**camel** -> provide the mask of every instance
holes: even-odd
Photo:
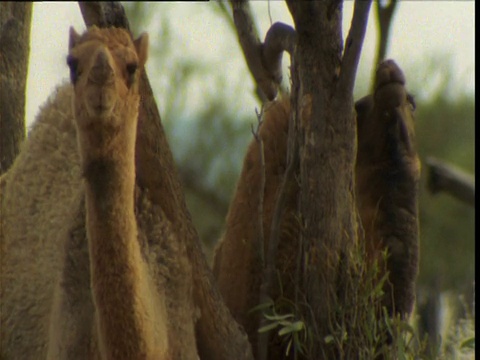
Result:
[[[375,259],[382,263],[382,251],[388,249],[389,256],[380,276],[389,271],[388,280],[385,284],[383,302],[390,315],[398,314],[405,318],[412,310],[418,264],[418,221],[417,198],[420,164],[415,148],[413,116],[413,98],[405,91],[405,78],[401,69],[391,59],[380,64],[377,70],[377,81],[374,94],[365,97],[356,102],[358,151],[355,169],[356,177],[356,201],[361,220],[361,225],[367,259],[370,264]],[[233,316],[246,330],[255,355],[259,323],[259,313],[250,311],[259,304],[259,298],[262,270],[256,245],[259,235],[259,207],[262,166],[259,155],[258,141],[253,139],[248,148],[236,190],[228,211],[225,231],[215,250],[214,261],[214,274],[223,297]],[[264,148],[265,185],[263,193],[263,227],[264,251],[268,250],[273,215],[280,185],[287,166],[287,143],[290,112],[290,100],[287,95],[267,106],[259,132]],[[277,252],[276,267],[279,280],[274,285],[271,296],[279,313],[292,313],[291,304],[295,302],[295,278],[300,228],[297,204],[299,185],[295,179],[287,188],[285,199],[285,211],[280,223],[279,247]],[[269,359],[285,359],[285,346],[277,336],[271,336],[269,342]]]
[[[115,28],[99,29],[93,25],[81,36],[71,27],[67,63],[70,69],[71,84],[61,85],[41,110],[22,150],[11,169],[0,178],[1,224],[1,286],[0,293],[1,315],[0,359],[198,359],[195,338],[195,322],[198,317],[192,299],[191,266],[187,257],[185,244],[178,240],[161,207],[150,202],[147,192],[135,184],[135,147],[139,105],[138,74],[146,62],[148,49],[148,34],[143,34],[134,42],[127,31]]]
[[[356,173],[356,201],[362,224],[366,246],[366,254],[369,261],[376,259],[389,275],[384,287],[385,295],[382,303],[387,309],[389,315],[397,314],[404,319],[412,312],[415,298],[415,283],[418,270],[419,239],[418,208],[418,190],[421,166],[415,144],[414,111],[416,106],[413,98],[405,89],[406,80],[402,71],[394,61],[388,60],[380,64],[377,70],[375,89],[374,93],[356,102],[358,149],[355,169]],[[388,252],[387,264],[383,264],[381,252],[386,248]]]

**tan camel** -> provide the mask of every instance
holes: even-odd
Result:
[[[356,191],[357,203],[365,233],[366,250],[369,258],[381,259],[380,250],[388,249],[390,255],[386,265],[390,273],[384,303],[390,314],[397,313],[405,316],[411,312],[414,299],[414,288],[418,263],[418,229],[417,192],[419,176],[419,162],[414,145],[413,102],[405,89],[405,79],[403,73],[393,61],[386,61],[379,66],[375,93],[356,102],[358,126],[358,150],[356,168]],[[248,149],[239,181],[227,215],[225,233],[216,250],[214,261],[214,273],[223,296],[235,319],[246,329],[255,354],[257,345],[258,313],[248,312],[259,304],[261,270],[256,242],[259,235],[259,199],[262,169],[259,156],[258,142],[254,139]],[[263,211],[263,231],[266,251],[269,238],[276,198],[286,167],[288,123],[290,111],[290,98],[284,98],[268,107],[259,133],[264,145],[265,165],[265,183]],[[298,182],[293,181],[286,196],[285,214],[280,223],[281,230],[276,263],[279,279],[274,285],[272,296],[280,313],[286,308],[285,313],[291,313],[291,305],[294,300],[295,277],[298,248],[299,229],[297,207]],[[269,359],[281,359],[285,357],[285,345],[275,336],[269,346]]]
[[[224,300],[235,319],[245,328],[253,348],[253,353],[256,354],[258,319],[258,313],[249,313],[250,309],[259,304],[259,294],[261,282],[261,270],[257,245],[259,234],[259,208],[262,167],[259,157],[258,141],[254,140],[249,145],[235,193],[230,205],[226,220],[225,232],[215,251],[213,272]],[[263,214],[264,250],[268,249],[268,243],[275,206],[275,200],[287,166],[287,152],[288,120],[290,112],[290,99],[286,97],[269,104],[265,111],[263,122],[259,130],[259,135],[263,142],[265,163],[265,183],[263,205]],[[285,215],[281,222],[280,240],[276,263],[282,274],[283,290],[293,289],[295,258],[292,254],[296,253],[298,226],[296,219],[296,197],[299,190],[298,185],[295,181],[287,194]],[[270,357],[281,356],[270,347]],[[273,297],[278,299],[280,294],[277,286]],[[281,303],[277,302],[281,308]]]
[[[143,190],[135,186],[135,145],[139,102],[138,73],[147,59],[148,37],[143,35],[133,42],[127,32],[121,29],[99,29],[94,26],[81,36],[71,29],[69,54],[67,58],[73,86],[65,85],[59,88],[42,109],[23,149],[12,168],[0,179],[1,219],[1,341],[0,358],[8,359],[197,359],[194,329],[196,316],[192,300],[191,270],[184,244],[177,240],[161,208],[151,203]]]

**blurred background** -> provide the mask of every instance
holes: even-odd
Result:
[[[450,326],[450,322],[473,316],[475,245],[474,207],[443,193],[431,196],[425,185],[425,158],[431,156],[454,165],[473,176],[475,159],[474,144],[475,120],[474,91],[474,1],[400,1],[394,16],[387,57],[395,59],[405,72],[409,91],[416,97],[416,127],[418,150],[423,164],[420,194],[421,252],[417,308],[420,318],[420,325],[439,340],[458,336],[459,328]],[[125,2],[125,6],[134,35],[147,31],[150,36],[150,53],[147,69],[165,129],[185,188],[188,204],[208,258],[221,235],[226,212],[240,172],[247,145],[253,139],[249,125],[256,122],[255,109],[261,106],[255,94],[255,86],[244,60],[230,16],[221,3],[167,3]],[[68,44],[68,27],[72,25],[79,32],[85,28],[77,3],[35,3],[33,13],[29,73],[27,83],[27,127],[31,124],[40,106],[57,85],[69,77],[65,60]],[[375,10],[373,5],[355,88],[355,100],[367,94],[374,68],[377,36]],[[273,21],[293,23],[284,1],[252,1],[252,7],[262,38]],[[347,0],[344,4],[344,39],[347,35],[354,3]],[[284,60],[284,83],[289,85],[288,56]]]

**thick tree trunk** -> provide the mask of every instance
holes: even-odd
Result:
[[[14,161],[20,150],[21,145],[25,137],[25,96],[26,82],[30,44],[30,33],[32,10],[32,2],[0,2],[0,9],[0,174],[5,173]]]
[[[299,176],[301,187],[299,210],[303,228],[302,238],[303,256],[300,284],[310,308],[301,310],[308,325],[316,334],[310,352],[320,359],[341,358],[332,345],[327,345],[324,338],[334,333],[335,314],[342,301],[338,294],[343,273],[348,267],[342,260],[347,250],[356,240],[356,213],[354,191],[354,165],[356,150],[356,129],[353,106],[353,84],[365,29],[361,25],[357,32],[351,31],[347,41],[345,53],[342,60],[342,2],[338,0],[309,2],[286,1],[295,22],[298,40],[292,66],[292,105],[300,162]],[[366,2],[359,6],[367,15],[370,3]],[[351,27],[357,26],[355,15]]]

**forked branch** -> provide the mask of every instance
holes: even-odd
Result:
[[[397,0],[387,0],[384,2],[380,1],[376,1],[377,18],[378,28],[379,34],[378,35],[377,56],[375,61],[373,70],[375,75],[376,67],[380,62],[384,60],[387,52],[388,45],[393,15],[397,5]],[[375,76],[373,76],[373,84],[377,83],[376,82]]]
[[[389,0],[389,3],[382,3],[382,1],[377,1],[376,4],[378,24],[380,33],[378,38],[379,42],[376,64],[379,64],[385,57],[388,44],[389,37],[393,16],[395,10],[397,5],[397,0]]]
[[[365,1],[355,1],[353,15],[350,29],[346,40],[342,62],[339,83],[339,87],[340,93],[347,94],[352,94],[355,82],[356,74],[367,27],[368,21],[368,17],[371,4],[371,0]]]
[[[431,157],[426,160],[428,168],[428,174],[427,187],[432,194],[436,194],[440,192],[446,192],[467,204],[475,206],[475,181],[473,177],[457,168]]]
[[[276,97],[282,78],[282,71],[281,67],[283,51],[292,52],[296,39],[295,30],[290,26],[280,23],[273,24],[266,36],[264,43],[261,43],[258,30],[253,20],[251,9],[248,0],[230,0],[232,8],[234,21],[238,36],[248,67],[256,82],[269,101]]]

